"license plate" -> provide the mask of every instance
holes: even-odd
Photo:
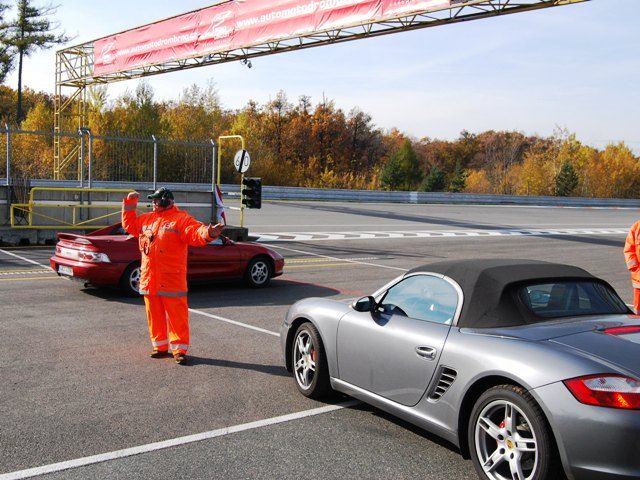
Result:
[[[62,275],[73,276],[73,270],[72,268],[67,266],[59,265],[58,269],[58,273]]]

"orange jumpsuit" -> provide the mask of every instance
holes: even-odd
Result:
[[[208,227],[175,206],[163,211],[146,213],[140,215],[136,213],[137,199],[123,200],[122,223],[125,230],[138,238],[139,247],[142,254],[141,267],[140,292],[144,296],[150,337],[154,350],[185,354],[189,347],[189,333],[186,274],[188,245],[203,246],[213,239],[208,235]]]
[[[631,273],[632,285],[634,289],[634,308],[636,312],[640,312],[640,221],[637,221],[631,228],[626,238],[624,249],[624,254],[627,268]]]

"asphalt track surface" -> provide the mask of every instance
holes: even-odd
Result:
[[[476,479],[471,462],[463,459],[452,445],[373,408],[339,396],[331,403],[310,401],[299,394],[283,365],[277,333],[288,306],[299,299],[312,296],[340,299],[368,294],[407,269],[436,260],[462,258],[528,258],[576,264],[609,281],[628,303],[633,297],[622,253],[624,233],[640,215],[637,209],[600,209],[325,203],[265,202],[261,211],[248,211],[244,219],[252,234],[265,233],[442,231],[495,232],[527,229],[541,232],[527,235],[507,234],[420,238],[405,235],[394,238],[369,237],[316,241],[278,241],[271,244],[287,258],[285,274],[263,290],[250,290],[239,284],[194,287],[190,293],[192,346],[189,366],[177,366],[171,359],[151,360],[142,300],[124,298],[115,291],[86,288],[45,270],[53,247],[0,249],[0,334],[3,342],[0,351],[0,480],[36,476],[49,479],[124,478],[297,478],[302,477]],[[230,212],[230,223],[238,225],[237,212]]]

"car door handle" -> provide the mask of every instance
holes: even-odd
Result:
[[[434,360],[436,356],[436,352],[437,352],[435,348],[423,346],[419,346],[415,348],[416,353],[420,356],[429,360]]]

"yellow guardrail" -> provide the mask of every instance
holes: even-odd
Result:
[[[10,211],[11,227],[18,229],[36,228],[41,229],[83,229],[100,228],[119,221],[120,217],[122,202],[81,199],[85,194],[88,196],[93,193],[99,194],[122,193],[123,197],[132,190],[128,189],[86,188],[57,188],[35,187],[30,190],[28,203],[18,204],[11,204]],[[39,192],[47,192],[51,193],[60,192],[79,194],[79,198],[71,201],[67,200],[43,200],[35,198]],[[114,211],[93,216],[89,213],[98,209]],[[53,216],[53,211],[60,210],[63,214],[59,217]],[[71,211],[70,220],[65,220],[67,211]],[[34,219],[44,220],[44,223],[34,223]],[[116,216],[117,218],[107,222],[102,221]],[[87,213],[88,219],[81,218],[83,213]],[[141,208],[150,208],[150,204],[141,206]],[[37,210],[45,209],[46,213]],[[19,211],[22,215],[16,215]]]

